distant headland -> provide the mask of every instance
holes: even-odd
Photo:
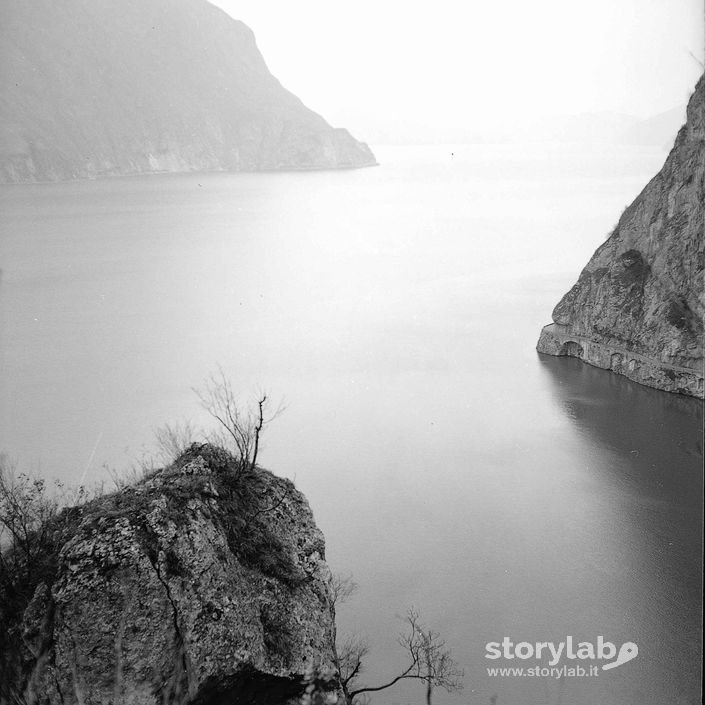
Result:
[[[86,0],[70,0],[58,4],[47,0],[8,0],[2,7],[0,87],[0,182],[38,182],[164,172],[213,171],[268,171],[355,168],[377,164],[369,146],[353,138],[346,129],[331,127],[322,117],[309,109],[270,73],[249,28],[204,0],[180,0],[166,4],[157,0],[128,0],[118,3],[97,3]]]
[[[553,311],[553,323],[543,328],[537,348],[541,353],[577,357],[595,366],[610,370],[647,386],[700,398],[704,397],[703,325],[705,317],[705,76],[700,78],[688,105],[687,118],[662,169],[625,210],[609,238],[597,250],[570,291],[564,295]]]

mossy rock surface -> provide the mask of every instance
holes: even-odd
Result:
[[[324,541],[305,498],[290,482],[258,467],[236,476],[237,464],[227,452],[210,445],[194,445],[174,464],[156,472],[134,486],[91,502],[65,516],[61,537],[50,545],[53,565],[14,625],[12,645],[22,657],[12,665],[11,684],[3,690],[22,694],[28,703],[57,704],[86,703],[143,704],[204,702],[206,692],[214,703],[221,697],[237,702],[240,690],[252,702],[283,702],[312,687],[336,700],[333,678],[334,615]]]

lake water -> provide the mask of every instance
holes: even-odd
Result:
[[[75,483],[106,480],[108,466],[120,469],[154,451],[153,429],[166,422],[207,423],[192,391],[220,364],[238,390],[266,389],[288,408],[268,429],[260,461],[279,474],[290,476],[307,495],[326,538],[331,568],[353,574],[361,589],[339,612],[339,631],[367,633],[372,648],[365,676],[370,685],[388,679],[404,662],[395,640],[410,605],[443,634],[466,675],[464,693],[435,695],[437,705],[539,705],[656,705],[700,702],[700,610],[702,527],[702,403],[650,390],[573,360],[537,356],[534,347],[541,327],[624,208],[661,166],[666,153],[651,149],[581,150],[573,147],[505,146],[378,148],[381,167],[356,171],[272,174],[158,176],[48,185],[3,186],[0,252],[0,447],[26,469]],[[638,658],[592,678],[491,677],[486,667],[538,665],[536,660],[486,660],[486,642],[592,641],[599,635],[617,644],[636,642]],[[376,703],[421,703],[423,689],[410,682],[377,695]]]

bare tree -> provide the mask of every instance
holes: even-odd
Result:
[[[261,393],[254,404],[244,404],[239,401],[221,367],[217,373],[210,376],[206,381],[203,388],[194,390],[203,407],[220,425],[221,434],[218,439],[227,443],[237,457],[239,465],[238,473],[255,468],[260,447],[261,435],[264,429],[283,409],[279,407],[273,412],[269,412],[269,399],[267,393]]]
[[[339,675],[341,688],[347,703],[353,702],[349,690],[350,685],[360,674],[363,668],[363,660],[370,650],[366,638],[357,635],[347,637],[341,642],[336,642],[335,655],[335,665]],[[332,604],[334,608],[345,602],[357,591],[358,587],[351,574],[345,575],[334,573],[331,580],[332,598]]]
[[[351,574],[345,575],[334,573],[331,579],[331,585],[333,597],[332,602],[334,607],[347,601],[351,596],[357,592],[358,584],[353,578]]]
[[[341,643],[336,643],[335,660],[335,665],[339,675],[340,685],[344,695],[346,703],[351,704],[354,698],[359,692],[351,692],[355,682],[361,674],[364,668],[363,663],[369,652],[369,645],[367,639],[358,635],[346,637]]]
[[[405,620],[408,627],[398,636],[398,644],[406,651],[407,665],[400,673],[387,682],[377,686],[356,686],[355,682],[363,669],[363,660],[369,650],[366,641],[355,638],[343,642],[338,654],[338,665],[342,687],[347,703],[351,705],[361,696],[390,688],[401,680],[412,679],[420,681],[425,685],[427,705],[432,705],[432,697],[434,689],[439,687],[451,693],[462,690],[463,671],[459,668],[440,633],[425,626],[421,623],[419,612],[412,607],[407,613]]]
[[[32,478],[24,473],[17,474],[15,465],[8,460],[6,456],[0,456],[0,578],[2,583],[25,584],[31,585],[39,570],[50,522],[57,515],[59,507],[58,501],[48,495],[45,480]]]

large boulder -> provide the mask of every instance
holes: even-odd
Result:
[[[282,703],[303,697],[335,702],[338,696],[334,670],[334,611],[323,536],[317,527],[305,497],[289,482],[259,468],[237,475],[237,465],[228,453],[209,445],[194,445],[175,463],[131,487],[73,509],[59,519],[61,540],[55,543],[56,562],[50,578],[41,582],[15,625],[17,658],[2,693],[22,694],[28,705],[131,705],[237,703]]]

